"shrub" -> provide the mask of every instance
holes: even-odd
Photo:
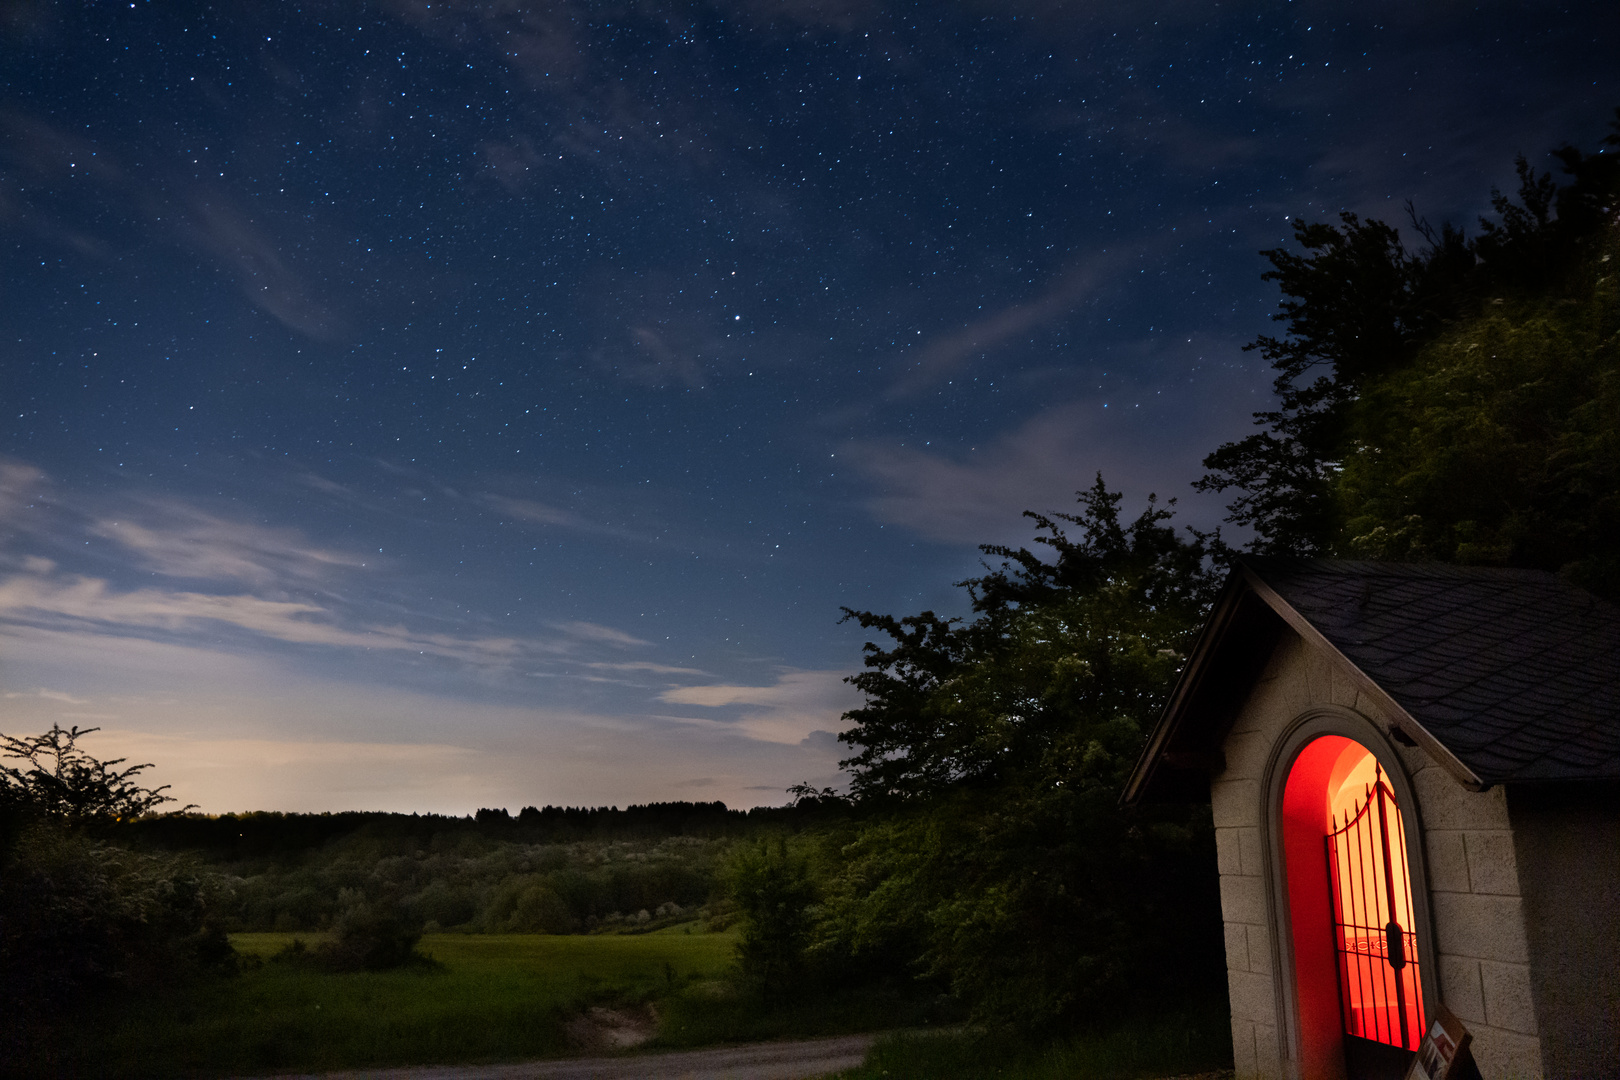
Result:
[[[0,734],[0,758],[18,761],[18,765],[0,764],[0,1072],[28,1072],[58,1043],[53,1032],[71,1023],[92,998],[111,992],[144,993],[166,988],[203,972],[234,969],[235,955],[214,915],[221,891],[216,880],[182,859],[129,852],[97,838],[171,800],[158,789],[144,789],[135,780],[150,765],[123,766],[123,759],[100,761],[77,747],[78,738],[95,730],[55,726],[43,735],[22,737]]]
[[[784,839],[742,845],[735,853],[727,876],[730,892],[742,916],[741,936],[737,948],[738,966],[745,984],[769,997],[784,996],[801,985],[806,972],[805,956],[814,922],[813,903],[817,895],[805,859],[789,852]]]
[[[204,973],[234,970],[236,955],[211,914],[219,905],[217,880],[199,873],[186,860],[133,853],[50,825],[35,825],[22,831],[0,870],[0,1059],[20,1060],[37,1052],[49,1029],[101,994],[151,992]]]
[[[386,970],[425,960],[416,950],[422,931],[406,921],[393,909],[361,903],[344,910],[334,925],[334,937],[315,949],[316,960],[324,967],[332,971]]]
[[[534,883],[525,888],[517,897],[513,912],[508,922],[509,929],[518,932],[557,934],[571,933],[577,927],[577,922],[565,903],[552,890],[542,883]]]

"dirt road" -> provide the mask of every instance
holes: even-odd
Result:
[[[587,1058],[514,1064],[473,1066],[434,1066],[350,1071],[326,1074],[279,1077],[275,1080],[808,1080],[846,1070],[861,1064],[875,1037],[868,1034],[833,1038],[759,1044],[737,1047],[635,1056]]]

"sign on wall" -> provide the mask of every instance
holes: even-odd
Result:
[[[1458,1080],[1479,1076],[1468,1047],[1472,1036],[1459,1019],[1443,1005],[1439,1005],[1433,1020],[1419,1045],[1416,1056],[1406,1074],[1405,1080]]]

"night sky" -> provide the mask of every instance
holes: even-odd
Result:
[[[1290,241],[1289,219],[1355,211],[1406,226],[1406,199],[1432,221],[1473,222],[1523,151],[1539,164],[1564,140],[1593,150],[1620,95],[1620,5],[1386,3],[647,3],[5,3],[0,23],[0,732],[100,725],[86,748],[159,763],[148,777],[205,810],[431,809],[723,799],[732,805],[779,804],[794,781],[837,785],[838,731],[863,635],[838,609],[962,611],[953,582],[978,571],[977,543],[1028,540],[1022,509],[1063,510],[1100,469],[1135,511],[1150,491],[1180,499],[1180,521],[1213,527],[1222,501],[1190,492],[1201,458],[1269,403],[1270,371],[1241,345],[1269,329],[1278,298],[1258,251]]]

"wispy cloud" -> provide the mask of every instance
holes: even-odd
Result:
[[[294,330],[321,341],[344,337],[350,331],[342,318],[316,297],[299,272],[282,257],[283,245],[221,192],[212,192],[194,198],[189,208],[189,227],[182,232],[193,247],[231,270],[248,301]]]
[[[29,692],[9,692],[4,695],[5,699],[35,698],[75,705],[82,705],[89,704],[88,700],[75,697],[64,692],[40,688]]]
[[[220,189],[191,185],[191,195],[178,198],[143,176],[139,164],[126,168],[108,148],[39,118],[15,112],[0,113],[0,137],[13,148],[14,170],[0,169],[0,180],[21,173],[37,183],[9,185],[19,191],[50,186],[36,182],[72,176],[76,183],[93,184],[101,197],[130,215],[154,238],[181,246],[230,273],[251,303],[293,330],[324,341],[349,333],[345,320],[317,296],[300,269],[289,263],[282,253],[290,247]],[[105,228],[101,222],[80,225],[59,221],[51,206],[27,194],[0,202],[0,221],[17,224],[97,259],[116,255],[116,243],[96,233]]]
[[[10,630],[0,625],[8,678],[91,702],[79,707],[29,693],[5,702],[0,730],[16,733],[44,730],[71,708],[104,727],[86,747],[98,756],[157,762],[146,782],[171,785],[180,802],[198,802],[206,811],[384,809],[465,814],[480,806],[592,805],[690,798],[693,791],[740,806],[783,801],[787,785],[810,777],[816,784],[837,784],[837,750],[829,735],[762,741],[733,725],[631,711],[604,712],[531,702],[455,697],[366,678],[360,669],[345,669],[342,679],[315,675],[308,667],[259,652],[232,652],[192,641],[159,641],[70,630]]]
[[[296,529],[270,527],[219,518],[174,499],[144,504],[137,510],[147,521],[102,518],[92,524],[92,533],[116,542],[133,552],[143,567],[171,577],[231,580],[262,587],[320,580],[337,568],[355,569],[365,564],[360,556],[329,550],[309,543]]]
[[[584,641],[599,642],[625,647],[632,646],[646,646],[648,642],[611,627],[584,621],[570,621],[554,624],[555,628],[570,636]]]
[[[1065,316],[1095,290],[1104,277],[1103,258],[1070,269],[1052,282],[1037,296],[1027,301],[1010,305],[933,340],[887,392],[890,399],[907,397],[933,386],[971,366],[976,360],[1014,337]]]
[[[21,511],[37,494],[45,478],[43,471],[34,466],[17,460],[0,457],[0,514],[12,528],[16,527]]]
[[[875,489],[865,504],[879,522],[903,526],[933,540],[949,543],[1008,542],[1029,536],[1022,512],[1071,509],[1076,491],[1089,485],[1100,470],[1109,486],[1139,500],[1150,493],[1178,498],[1186,508],[1198,510],[1186,518],[1203,527],[1214,526],[1223,515],[1214,496],[1197,496],[1188,486],[1201,472],[1199,463],[1223,431],[1241,430],[1245,413],[1254,405],[1239,386],[1210,382],[1175,382],[1159,393],[1153,390],[1122,391],[1110,401],[1095,396],[1054,406],[973,450],[946,451],[876,439],[860,440],[839,453],[853,463]],[[1202,393],[1202,404],[1195,410],[1181,399]]]
[[[532,524],[588,530],[601,529],[576,513],[533,500],[516,498],[492,493],[478,495],[478,501],[516,520]]]
[[[591,669],[625,672],[641,672],[651,674],[707,676],[709,673],[700,669],[649,662],[590,662],[582,665]]]
[[[118,591],[103,579],[80,576],[45,577],[16,575],[0,581],[0,621],[54,627],[71,626],[88,627],[107,634],[144,634],[154,632],[192,634],[228,627],[282,643],[361,650],[388,650],[433,655],[481,666],[507,666],[522,658],[566,651],[560,643],[510,637],[483,637],[414,632],[402,626],[364,626],[352,628],[337,624],[333,612],[312,602],[273,600],[247,594],[226,595],[156,589]],[[637,643],[625,634],[626,643]]]
[[[458,605],[421,611],[399,603],[402,567],[397,561],[314,542],[299,529],[225,516],[181,499],[130,495],[85,497],[53,490],[49,477],[26,463],[0,458],[0,505],[13,527],[0,538],[0,625],[36,630],[65,629],[102,637],[229,642],[234,650],[290,646],[390,657],[432,657],[491,674],[550,672],[585,679],[628,674],[702,677],[703,672],[624,655],[651,643],[616,627],[590,620],[561,620],[515,629],[504,619],[501,627]],[[464,507],[475,500],[527,518],[586,528],[582,518],[539,502],[492,495],[466,496],[442,488],[443,497]],[[131,571],[147,582],[158,582],[129,588]],[[31,552],[42,547],[60,556],[54,560]],[[345,499],[353,492],[334,485]]]
[[[665,703],[716,709],[734,707],[739,715],[731,721],[700,717],[681,717],[683,722],[722,727],[757,741],[782,744],[813,745],[824,749],[831,739],[817,739],[843,728],[842,714],[860,704],[861,694],[844,681],[849,672],[833,670],[786,670],[770,685],[713,684],[672,688],[661,693],[657,699]]]

